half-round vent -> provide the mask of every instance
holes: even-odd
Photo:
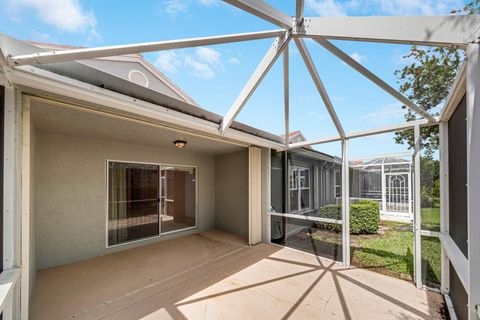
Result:
[[[149,82],[148,79],[145,74],[140,71],[136,70],[131,70],[128,75],[128,79],[132,82],[136,84],[142,86],[147,87],[149,86]]]

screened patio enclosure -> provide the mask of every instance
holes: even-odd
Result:
[[[412,176],[412,153],[388,155],[356,159],[350,161],[350,201],[363,200],[373,200],[379,203],[382,219],[409,222],[413,220]]]
[[[477,164],[480,160],[480,49],[480,16],[369,17],[304,17],[303,0],[296,0],[296,11],[293,18],[264,1],[227,0],[225,1],[281,28],[276,30],[92,48],[83,48],[52,52],[48,51],[24,54],[0,56],[0,62],[6,71],[4,83],[30,87],[114,108],[119,106],[133,112],[148,103],[139,99],[115,95],[96,84],[79,84],[40,66],[51,66],[63,62],[145,52],[168,50],[270,38],[274,38],[270,47],[222,120],[216,123],[195,119],[188,115],[175,117],[163,111],[141,114],[148,119],[155,118],[173,126],[182,126],[194,132],[217,137],[234,137],[232,125],[246,103],[277,60],[283,57],[283,83],[285,126],[285,138],[289,134],[290,96],[289,57],[289,43],[294,43],[323,102],[336,131],[334,135],[292,144],[278,136],[277,141],[249,140],[250,144],[272,149],[270,178],[262,191],[271,195],[268,212],[261,212],[268,222],[265,228],[271,241],[295,248],[307,248],[311,253],[333,259],[348,267],[350,263],[350,221],[349,202],[355,194],[351,189],[355,182],[350,176],[352,165],[349,155],[349,143],[355,138],[413,128],[414,152],[410,179],[402,171],[389,173],[392,190],[383,189],[385,199],[389,198],[393,209],[404,210],[412,202],[414,241],[414,279],[417,286],[422,288],[422,235],[439,237],[441,244],[441,291],[452,298],[455,310],[461,319],[476,319],[480,301],[480,234],[475,226],[480,225],[479,207],[480,168]],[[466,59],[439,116],[424,110],[335,45],[332,41],[355,41],[465,49]],[[311,45],[321,46],[415,113],[416,120],[385,127],[351,131],[343,126],[317,69],[304,39],[311,39]],[[421,210],[420,140],[422,126],[440,125],[440,161],[441,167],[440,230],[436,233],[422,229]],[[308,234],[315,234],[318,224],[331,224],[336,231],[325,244],[294,237],[298,230],[307,230]],[[331,158],[315,151],[307,152],[304,147],[337,142],[341,157]],[[411,185],[410,191],[411,197],[405,206],[405,185]],[[341,204],[341,210],[329,216],[331,206]],[[372,189],[376,190],[379,178],[372,178]],[[13,150],[14,140],[13,134],[9,147]],[[26,277],[26,270],[22,269],[22,278]],[[381,179],[381,183],[387,184],[387,179]],[[194,109],[199,107],[185,103]],[[388,208],[386,200],[382,205]]]

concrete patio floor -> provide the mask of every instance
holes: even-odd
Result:
[[[252,247],[245,246],[244,241],[231,235],[216,230],[176,239],[40,271],[38,275],[31,303],[31,319],[233,319],[442,319],[440,311],[444,305],[441,295],[417,289],[411,283],[369,271],[355,268],[345,269],[333,262],[274,245],[262,244]]]

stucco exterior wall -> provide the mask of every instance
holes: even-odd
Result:
[[[225,231],[236,234],[248,239],[248,148],[237,152],[221,155],[215,157],[215,201],[216,215],[215,217],[216,227]]]
[[[171,150],[76,137],[72,137],[40,132],[37,132],[36,141],[37,156],[36,171],[37,265],[38,269],[60,265],[112,252],[209,229],[215,227],[215,161],[213,156],[190,153],[186,150]],[[123,245],[112,248],[106,248],[106,160],[133,161],[197,166],[198,174],[198,230],[184,231],[160,237]]]

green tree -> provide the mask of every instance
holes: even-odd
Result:
[[[412,46],[410,51],[404,58],[412,61],[412,63],[399,70],[394,72],[400,84],[400,91],[424,110],[430,112],[435,115],[439,115],[436,109],[446,98],[465,55],[463,51],[455,48],[427,48]],[[427,127],[422,127],[421,132],[422,137],[421,146],[424,156],[431,158],[433,154],[438,148],[439,141],[438,132],[438,126],[431,126]],[[410,150],[414,147],[414,135],[413,130],[396,131],[394,139],[397,144],[408,144]],[[452,14],[480,14],[480,0],[474,0],[466,4],[464,8],[452,11]],[[418,119],[415,113],[408,109],[405,118],[408,122]]]

